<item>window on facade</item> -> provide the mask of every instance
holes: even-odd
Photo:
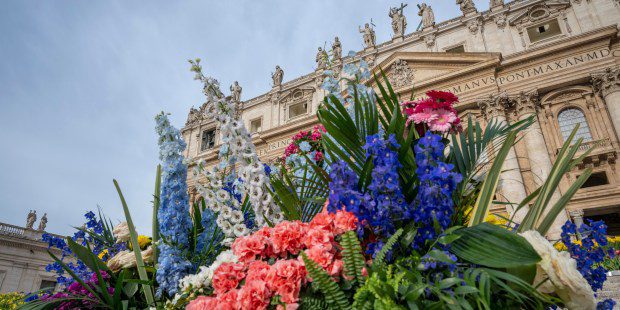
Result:
[[[571,133],[575,126],[579,125],[579,128],[576,134],[575,139],[583,138],[583,141],[591,141],[592,139],[588,124],[582,111],[578,109],[574,108],[570,108],[562,111],[558,116],[558,121],[560,129],[561,134],[564,141],[569,137]]]
[[[531,43],[534,43],[539,41],[545,39],[561,34],[561,30],[557,19],[555,19],[541,24],[527,28],[527,33]]]
[[[258,119],[251,120],[250,125],[250,132],[252,133],[256,133],[261,131],[262,129],[262,119],[260,118],[256,118]]]
[[[446,53],[463,53],[465,52],[464,45],[460,45],[458,46],[452,47],[448,49],[446,49]]]
[[[201,151],[204,151],[213,148],[215,144],[215,130],[213,129],[209,129],[211,130],[207,130],[203,131],[202,135],[201,144]]]
[[[306,102],[302,102],[291,105],[289,108],[289,119],[294,118],[298,116],[306,114],[308,106]]]
[[[591,174],[589,178],[585,181],[581,188],[585,188],[599,186],[609,184],[609,181],[605,172],[603,171],[604,172],[599,172]]]
[[[45,289],[51,289],[51,290],[55,289],[56,285],[56,282],[51,280],[42,280],[40,286],[40,290]]]

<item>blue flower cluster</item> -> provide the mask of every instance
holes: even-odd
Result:
[[[348,211],[354,213],[362,225],[358,231],[360,235],[364,235],[364,228],[369,229],[373,237],[389,237],[395,232],[395,224],[411,219],[412,215],[409,211],[399,183],[398,169],[401,167],[397,154],[393,149],[400,147],[392,134],[386,141],[379,134],[368,136],[364,147],[367,158],[371,158],[374,166],[371,174],[372,176],[367,192],[361,193],[358,189],[358,177],[343,160],[331,164],[330,174],[331,178],[328,211],[333,212],[343,207]],[[383,246],[379,241],[368,243],[368,253],[375,253]]]
[[[613,249],[607,253],[603,248],[608,244],[606,234],[607,227],[603,221],[589,221],[589,225],[584,223],[578,229],[574,223],[567,221],[562,227],[561,239],[566,246],[572,258],[576,260],[578,270],[588,282],[594,291],[600,290],[607,278],[605,269],[601,266],[595,266],[603,261],[607,254],[614,256]],[[581,237],[581,245],[571,242],[571,237],[577,234]]]
[[[160,254],[156,278],[159,284],[158,296],[165,292],[172,295],[177,292],[178,280],[190,273],[194,268],[185,255],[189,245],[189,234],[193,226],[189,211],[189,199],[186,181],[187,177],[187,167],[183,162],[183,157],[182,153],[186,146],[179,131],[171,125],[166,115],[163,112],[156,116],[156,130],[159,136],[160,158],[162,162],[162,176],[160,206],[158,213],[159,231],[163,242],[159,246]]]
[[[414,148],[417,167],[416,171],[420,181],[417,195],[412,203],[413,215],[413,220],[422,225],[419,228],[413,244],[414,249],[423,249],[427,240],[434,240],[451,224],[451,217],[454,211],[452,195],[457,185],[462,179],[461,175],[453,171],[453,165],[445,163],[443,154],[444,146],[441,136],[428,131],[416,144]],[[435,222],[439,225],[440,231],[436,231]]]
[[[100,257],[104,262],[111,256],[125,247],[124,243],[116,245],[114,248],[106,249],[109,251],[104,253],[105,245],[99,239],[94,238],[83,230],[79,230],[72,236],[72,240],[77,242],[84,246],[89,245],[93,253],[97,255],[101,254]],[[48,248],[55,248],[61,251],[61,255],[60,260],[62,261],[67,257],[74,256],[65,239],[46,233],[42,234],[42,241],[48,243]],[[103,234],[103,223],[102,219],[98,219],[94,212],[90,211],[85,214],[86,222],[83,228],[94,234],[99,235]],[[65,271],[60,263],[55,262],[46,266],[46,272],[55,272],[57,275],[57,282],[61,285],[67,286],[74,282],[73,278],[65,276]],[[71,262],[65,263],[79,278],[84,280],[90,278],[92,273],[84,263],[78,259],[75,263]]]

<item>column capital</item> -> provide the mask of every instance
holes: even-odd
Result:
[[[484,118],[488,121],[493,118],[500,117],[505,117],[505,112],[510,104],[510,99],[507,93],[503,92],[498,94],[491,94],[488,98],[480,99],[478,101],[478,105]]]
[[[611,67],[600,73],[592,74],[591,79],[593,87],[596,92],[600,93],[603,98],[612,93],[620,90],[620,67]]]
[[[519,118],[524,117],[537,112],[540,108],[540,102],[538,93],[537,89],[532,91],[526,92],[522,91],[514,97],[510,99],[514,102],[515,109],[515,113]]]

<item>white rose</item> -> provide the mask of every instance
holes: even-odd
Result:
[[[544,283],[538,288],[541,292],[548,293],[556,293],[564,302],[568,309],[596,309],[596,301],[594,297],[594,293],[590,286],[583,276],[578,272],[575,259],[570,258],[569,253],[565,252],[559,253],[551,244],[551,243],[536,231],[531,230],[520,234],[529,242],[542,259],[537,265],[537,272],[534,283],[537,284],[548,278],[549,280]]]
[[[126,242],[130,240],[130,233],[129,228],[127,222],[121,222],[120,224],[116,225],[113,229],[112,233],[116,239],[117,243],[124,242]]]

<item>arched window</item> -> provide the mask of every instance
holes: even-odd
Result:
[[[579,124],[579,128],[574,139],[583,138],[583,141],[591,141],[592,137],[585,116],[581,110],[574,108],[569,108],[560,112],[558,116],[558,121],[560,129],[561,134],[564,141],[569,137],[572,131],[577,124]]]

